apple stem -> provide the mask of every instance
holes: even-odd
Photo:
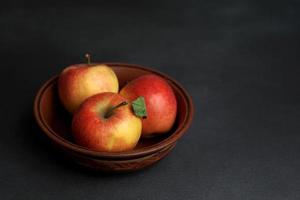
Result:
[[[85,56],[87,60],[87,64],[90,65],[91,63],[91,61],[90,56],[91,58],[90,54],[86,53]]]
[[[115,106],[114,106],[108,110],[108,111],[105,116],[105,118],[109,118],[112,114],[114,110],[120,107],[128,104],[128,102],[124,101],[119,104]]]

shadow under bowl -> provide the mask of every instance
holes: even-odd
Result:
[[[168,133],[150,138],[141,138],[138,144],[133,150],[124,152],[116,153],[94,151],[78,145],[73,140],[71,132],[71,123],[72,117],[62,106],[59,99],[57,89],[57,84],[58,76],[53,77],[45,83],[39,90],[36,96],[34,104],[34,114],[38,124],[45,134],[57,148],[63,151],[66,155],[77,163],[88,168],[100,171],[119,172],[138,170],[151,165],[155,163],[167,155],[176,144],[177,140],[184,134],[191,124],[194,111],[192,100],[186,90],[178,83],[173,79],[166,75],[155,70],[136,65],[119,63],[104,63],[112,68],[118,77],[120,89],[128,82],[144,74],[155,74],[163,78],[170,84],[176,96],[178,109],[177,114],[176,121],[172,128]]]

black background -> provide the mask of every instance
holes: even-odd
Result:
[[[0,87],[1,91],[0,172],[0,199],[156,199],[205,199],[209,200],[224,199],[232,200],[265,199],[276,200],[300,198],[300,94],[299,90],[300,38],[300,9],[298,1],[173,1],[143,1],[139,0],[119,1],[66,1],[43,3],[39,1],[18,1],[10,0],[0,6],[0,44],[1,72]],[[51,148],[35,123],[32,113],[34,96],[42,83],[52,76],[59,73],[65,66],[83,61],[85,52],[91,52],[94,61],[134,63],[152,67],[165,73],[176,79],[191,93],[196,109],[193,125],[169,156],[154,166],[139,172],[119,175],[96,174],[87,172],[65,161]]]

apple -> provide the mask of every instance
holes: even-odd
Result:
[[[85,64],[76,64],[68,67],[63,70],[59,77],[58,84],[58,91],[60,99],[65,108],[71,113],[74,113],[79,107],[82,102],[87,98],[98,93],[105,92],[112,92],[117,93],[119,88],[118,80],[116,75],[112,69],[105,65]]]
[[[131,101],[135,99],[140,96],[144,97],[147,110],[147,118],[142,120],[142,136],[148,136],[152,135],[165,133],[169,131],[172,127],[174,123],[176,118],[177,108],[177,103],[175,95],[170,85],[162,78],[158,76],[153,74],[143,75],[131,81],[124,86],[120,92],[122,96]]]
[[[72,132],[76,143],[89,149],[108,152],[120,152],[133,149],[136,145],[141,135],[142,127],[141,119],[135,116],[129,103],[125,98],[118,94],[109,92],[100,93],[90,97],[84,101],[78,110],[74,115],[72,121]]]

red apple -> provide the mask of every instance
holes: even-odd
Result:
[[[118,81],[117,77],[112,69],[105,65],[76,64],[68,67],[64,69],[60,75],[58,82],[58,90],[60,99],[65,108],[71,113],[75,112],[83,101],[87,98],[98,93],[105,92],[118,92]]]
[[[147,111],[147,118],[142,120],[142,135],[145,136],[164,133],[168,132],[172,127],[175,121],[177,110],[177,103],[175,95],[170,85],[162,78],[156,75],[144,75],[137,78],[128,83],[120,92],[121,95],[128,99],[132,101],[138,97],[143,96],[145,100]]]
[[[133,149],[136,145],[141,135],[142,125],[141,119],[135,116],[132,111],[130,103],[129,105],[126,99],[120,95],[115,93],[106,92],[95,95],[85,100],[73,117],[72,124],[72,132],[76,143],[80,145],[96,151],[117,152],[125,151]]]

